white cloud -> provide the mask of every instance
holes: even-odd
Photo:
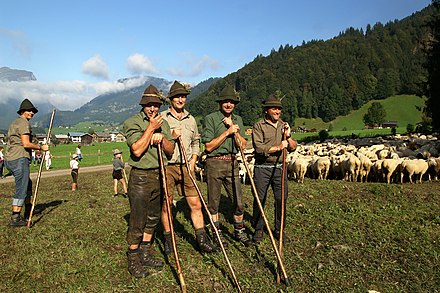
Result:
[[[82,72],[85,74],[100,78],[107,79],[108,79],[108,69],[107,65],[101,57],[100,55],[96,55],[82,63]]]
[[[141,54],[137,53],[135,53],[128,57],[126,66],[130,73],[137,75],[140,74],[156,74],[160,72],[155,68],[155,67],[152,61],[147,57]]]
[[[18,31],[9,30],[0,28],[0,36],[2,36],[9,40],[12,44],[13,50],[19,53],[23,56],[27,58],[30,58],[32,53],[32,48],[29,44],[28,41],[28,37],[25,33]]]
[[[215,71],[220,68],[220,63],[216,60],[207,55],[203,55],[202,57],[195,57],[190,53],[183,53],[181,59],[183,59],[186,67],[191,69],[187,70],[184,70],[180,68],[174,67],[168,68],[167,72],[172,75],[184,78],[185,77],[195,77],[200,75],[206,71]]]
[[[122,82],[115,81],[111,82],[107,82],[89,83],[77,80],[69,81],[62,81],[47,83],[37,81],[15,82],[0,82],[0,104],[6,102],[10,99],[14,99],[20,101],[24,98],[29,98],[33,103],[37,104],[41,102],[48,102],[52,104],[57,108],[61,110],[74,110],[80,107],[94,98],[102,94],[121,91],[142,85],[145,81],[146,77],[142,77],[134,79],[129,79]]]

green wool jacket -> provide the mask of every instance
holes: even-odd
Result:
[[[159,168],[158,150],[156,145],[150,145],[146,151],[142,156],[138,157],[134,156],[131,151],[131,145],[135,143],[143,134],[147,128],[150,122],[147,115],[142,111],[137,114],[129,118],[125,121],[123,125],[123,129],[125,136],[127,140],[127,144],[130,149],[130,159],[128,160],[128,164],[133,167],[141,169],[155,169]],[[157,132],[161,132],[167,140],[174,144],[168,122],[164,119],[162,126]],[[165,154],[161,155],[163,156],[164,165],[168,165],[168,161]]]
[[[206,144],[223,133],[227,129],[223,121],[224,116],[221,111],[217,111],[206,116],[204,120],[204,130],[202,136],[202,142]],[[237,154],[239,151],[235,144],[234,137],[231,135],[216,149],[209,153],[207,157],[219,156],[217,155]],[[240,136],[245,137],[244,131],[244,127],[242,119],[239,115],[232,114],[232,119],[233,123],[239,125],[240,129]]]

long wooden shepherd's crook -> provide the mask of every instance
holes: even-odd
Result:
[[[253,194],[266,226],[268,234],[269,234],[274,252],[275,252],[278,263],[281,270],[283,274],[284,281],[286,286],[290,286],[290,282],[289,280],[284,266],[276,244],[273,234],[266,216],[264,212],[264,209],[258,196],[258,193],[252,176],[248,176],[249,178]],[[241,142],[238,137],[234,134],[235,141],[241,154],[242,158],[247,174],[250,174],[248,163],[246,162],[244,153]]]
[[[287,149],[283,147],[282,154],[282,171],[281,175],[282,179],[281,184],[281,217],[280,226],[279,247],[279,252],[281,258],[282,256],[283,238],[284,228],[285,206],[285,187],[286,167],[286,163]],[[286,123],[284,126],[283,140],[287,140],[287,134]],[[280,277],[279,270],[277,270],[277,283],[280,283]]]
[[[180,264],[179,256],[178,256],[176,243],[175,238],[173,222],[171,207],[171,203],[168,194],[165,169],[162,153],[162,147],[160,142],[157,146],[158,150],[158,154],[159,164],[161,175],[161,179],[164,193],[164,197],[166,201],[166,207],[167,215],[170,227],[170,234],[174,253],[176,264],[177,271],[179,279],[182,292],[186,293],[186,286]]]
[[[215,225],[206,203],[200,190],[195,179],[192,175],[192,174],[188,161],[185,150],[182,143],[181,137],[178,138],[178,143],[182,157],[184,158],[185,164],[188,171],[189,176],[194,185],[197,192],[200,198],[202,204],[207,214],[210,221],[211,227],[215,228],[214,229],[215,234],[219,243],[223,254],[227,263],[235,284],[236,285],[239,292],[242,292],[239,282],[236,277],[235,273],[227,255],[219,234],[217,227]]]
[[[44,158],[40,161],[39,171],[38,172],[36,184],[33,198],[32,203],[31,210],[29,216],[29,218],[27,224],[27,228],[30,228],[31,225],[31,221],[34,209],[39,187],[42,171],[44,161]],[[48,130],[46,138],[46,143],[49,143],[53,121],[56,109],[54,108],[52,111],[52,113]],[[42,158],[43,158],[45,157],[46,151],[44,151]]]

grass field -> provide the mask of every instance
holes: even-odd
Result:
[[[418,123],[422,121],[422,112],[421,110],[424,106],[425,100],[414,95],[400,95],[398,96],[393,96],[383,100],[376,100],[370,101],[359,109],[345,116],[340,116],[330,122],[325,122],[320,119],[312,119],[298,118],[294,121],[296,126],[304,126],[308,129],[316,128],[317,130],[328,129],[331,122],[334,131],[341,131],[345,129],[350,132],[364,129],[363,117],[373,102],[378,102],[383,105],[387,114],[386,119],[388,121],[398,121],[398,133],[404,133],[408,124],[416,125]]]
[[[351,183],[340,181],[307,180],[304,184],[289,183],[286,232],[290,239],[283,247],[285,267],[292,285],[287,289],[274,280],[275,257],[267,234],[259,246],[246,248],[232,241],[231,209],[229,201],[223,198],[220,213],[226,237],[230,244],[227,252],[244,292],[366,292],[372,290],[383,292],[438,292],[440,288],[440,191],[440,182],[413,184]],[[36,206],[44,211],[34,216],[33,228],[8,228],[11,198],[14,188],[13,183],[0,183],[0,250],[0,292],[180,292],[173,259],[169,259],[161,273],[141,279],[132,278],[127,271],[125,236],[129,211],[128,200],[121,197],[114,198],[110,174],[92,173],[80,174],[78,192],[70,192],[70,176],[50,177],[42,181]],[[182,269],[188,292],[236,292],[227,266],[221,253],[203,256],[197,251],[186,203],[178,200],[175,226]],[[245,218],[247,226],[252,212],[252,198],[249,186],[244,186],[243,191],[246,203]],[[271,225],[273,221],[273,197],[271,193],[265,209]],[[158,239],[158,251],[162,252],[162,240]],[[204,195],[207,186],[203,183],[199,185]]]

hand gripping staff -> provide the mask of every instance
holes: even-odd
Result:
[[[186,152],[183,146],[182,142],[181,137],[178,137],[178,143],[180,150],[181,154],[185,161],[185,165],[188,171],[189,176],[194,185],[203,206],[207,214],[210,221],[211,227],[213,227],[216,236],[221,248],[223,254],[227,263],[235,284],[239,292],[243,292],[237,279],[233,268],[226,253],[226,251],[221,240],[217,227],[215,225],[210,212],[209,211],[207,205],[199,188],[196,181],[191,172],[191,170],[187,159]]]
[[[271,240],[272,246],[277,258],[278,264],[283,274],[284,282],[286,286],[290,286],[290,282],[286,272],[279,252],[276,243],[271,229],[260,200],[258,194],[253,178],[250,175],[249,178],[253,194],[260,211],[269,235]],[[243,159],[243,162],[247,173],[250,174],[249,167],[245,159],[245,157],[241,142],[238,137],[234,134],[234,138],[237,146]]]
[[[158,155],[162,184],[164,193],[164,197],[166,201],[166,209],[169,223],[170,227],[170,234],[174,253],[176,264],[177,271],[179,279],[182,292],[186,293],[186,286],[180,264],[180,261],[178,256],[175,238],[173,222],[172,216],[170,199],[169,199],[167,186],[165,169],[164,164],[162,153],[162,147],[160,142],[157,146],[158,150]]]
[[[280,225],[279,246],[279,253],[282,258],[283,235],[284,231],[285,204],[285,188],[286,166],[286,162],[287,152],[286,148],[283,148],[282,153],[282,171],[281,178],[282,176],[281,187],[281,218]],[[284,124],[284,127],[283,140],[287,140],[287,133],[286,124]],[[278,269],[277,272],[277,283],[280,283],[280,274]]]
[[[41,177],[44,160],[43,158],[40,163],[37,178],[34,194],[32,202],[32,205],[27,224],[27,228],[30,228],[31,224],[31,221],[34,209],[37,196]],[[52,113],[48,130],[46,138],[46,143],[48,143],[50,138],[53,121],[55,113],[55,107],[52,111]],[[46,157],[45,156],[46,151],[44,151],[42,158]]]

